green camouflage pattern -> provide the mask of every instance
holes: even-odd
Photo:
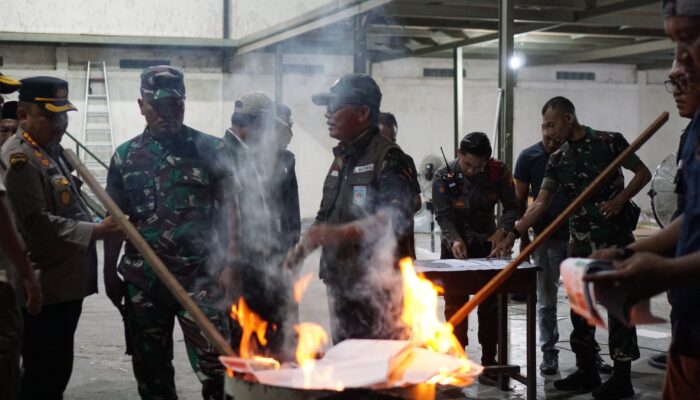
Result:
[[[607,166],[616,157],[629,145],[625,138],[620,133],[597,131],[585,126],[585,138],[575,142],[567,142],[558,150],[551,155],[545,171],[542,188],[553,193],[559,190],[572,199],[581,194]],[[632,230],[627,227],[621,214],[606,220],[598,208],[597,203],[610,200],[624,189],[624,177],[620,168],[607,179],[598,191],[585,202],[582,207],[569,218],[571,256],[586,257],[597,249],[623,245],[634,241]],[[640,161],[636,155],[632,155],[623,162],[623,167],[632,170]]]
[[[172,331],[176,317],[182,329],[189,361],[193,370],[202,384],[202,395],[204,399],[223,399],[223,369],[218,360],[219,354],[206,338],[193,320],[192,316],[180,307],[165,308],[155,304],[149,296],[135,285],[127,284],[126,289],[125,315],[132,352],[132,361],[141,399],[148,400],[163,400],[178,399],[174,380]],[[195,296],[191,297],[217,329],[226,337],[227,316],[219,311],[216,305],[217,300],[206,297]]]
[[[189,290],[197,279],[199,285],[215,285],[214,275],[224,266],[208,262],[210,256],[216,254],[220,244],[220,229],[223,212],[220,206],[220,200],[236,192],[238,185],[223,151],[222,140],[183,126],[183,131],[175,137],[165,140],[156,140],[146,131],[141,135],[119,146],[112,158],[107,179],[107,191],[117,204],[128,216],[139,232],[160,257],[183,286]],[[119,264],[119,270],[127,282],[132,283],[148,292],[163,304],[174,303],[173,299],[160,284],[152,268],[128,241],[125,252]],[[212,269],[209,275],[205,267]]]
[[[185,98],[184,74],[181,71],[173,67],[165,65],[160,65],[147,68],[141,72],[141,91],[142,97],[150,101],[171,97],[181,99]]]
[[[554,192],[560,190],[571,199],[576,198],[629,144],[620,133],[599,131],[584,126],[586,132],[584,138],[576,142],[567,142],[551,155],[545,171],[542,189]],[[597,249],[615,246],[624,246],[635,241],[632,231],[622,219],[621,215],[605,220],[596,203],[609,200],[622,191],[625,185],[622,170],[618,169],[606,180],[598,191],[586,201],[580,209],[569,218],[571,257],[586,257]],[[636,329],[627,327],[613,318],[608,318],[608,340],[611,358],[616,361],[630,361],[639,358]],[[573,328],[570,338],[579,366],[592,366],[597,344],[594,337],[595,329],[591,329],[583,319],[572,312],[571,317]],[[635,168],[640,161],[636,155],[632,155],[623,162],[623,167],[630,170]]]

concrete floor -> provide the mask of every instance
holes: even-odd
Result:
[[[89,400],[95,399],[116,400],[139,399],[129,357],[123,355],[124,349],[123,329],[120,315],[102,293],[86,299],[76,338],[76,354],[73,375],[65,394],[65,400]],[[670,339],[670,324],[637,327],[642,357],[633,363],[632,376],[636,392],[635,399],[659,399],[664,373],[647,365],[646,358],[666,350]],[[537,385],[538,398],[557,399],[590,399],[590,394],[576,396],[556,391],[552,382],[574,370],[574,358],[567,340],[571,329],[568,319],[569,309],[564,293],[561,289],[559,296],[560,364],[561,374],[546,378],[538,374]],[[317,278],[319,252],[315,252],[304,263],[304,272],[311,272],[314,277],[301,304],[301,320],[317,322],[328,329],[329,321],[324,285]],[[175,345],[174,363],[179,396],[184,400],[200,399],[200,385],[192,372],[186,357],[185,348],[180,329],[176,326],[174,335]],[[507,392],[477,383],[463,390],[450,390],[439,393],[438,399],[525,399],[525,387],[512,380],[511,390]],[[525,367],[525,304],[514,303],[509,306],[510,341],[509,358],[514,363]],[[652,300],[652,309],[658,316],[667,316],[671,310],[664,296],[658,296]],[[417,242],[420,254],[427,255],[430,246],[428,235],[419,235]],[[470,343],[478,344],[476,314],[470,316]],[[596,336],[608,361],[607,333],[599,330]],[[468,353],[472,359],[479,360],[481,351],[478,345],[468,347]],[[542,356],[538,350],[538,366]]]

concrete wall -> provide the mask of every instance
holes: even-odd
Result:
[[[278,24],[289,21],[306,13],[317,9],[321,7],[335,4],[339,6],[350,1],[344,0],[287,0],[283,1],[275,0],[231,0],[230,12],[231,30],[231,37],[237,39],[266,29]]]
[[[3,23],[2,30],[8,32],[78,34],[188,37],[200,38],[210,37],[219,38],[223,36],[223,0],[88,0],[65,0],[58,2],[43,0],[22,0],[11,2],[11,7],[3,7]]]
[[[116,143],[120,143],[140,133],[145,123],[136,105],[140,70],[119,70],[118,58],[160,57],[168,59],[186,71],[187,99],[186,124],[220,137],[228,126],[234,101],[247,91],[260,90],[274,97],[274,59],[270,54],[249,54],[232,60],[230,73],[221,73],[222,59],[218,52],[193,52],[111,49],[70,48],[66,49],[35,46],[2,46],[0,51],[6,62],[1,72],[19,77],[46,74],[68,79],[71,85],[71,97],[79,108],[84,108],[84,60],[101,57],[107,60]],[[562,95],[569,97],[577,107],[580,121],[595,128],[620,131],[631,141],[662,111],[671,111],[671,121],[638,153],[652,170],[666,155],[676,151],[678,136],[688,121],[677,116],[672,99],[663,86],[666,71],[637,72],[634,67],[622,65],[574,65],[531,68],[519,71],[515,99],[514,157],[524,148],[540,139],[540,108],[551,96]],[[430,154],[438,154],[442,145],[448,155],[453,154],[452,99],[452,82],[450,78],[423,78],[423,68],[451,68],[451,61],[442,59],[395,60],[373,66],[372,71],[384,93],[383,110],[395,113],[399,122],[398,144],[418,162]],[[321,196],[321,184],[331,160],[331,149],[336,143],[328,137],[322,109],[310,103],[310,94],[326,90],[338,76],[351,70],[352,60],[348,57],[285,55],[284,63],[321,65],[324,69],[320,74],[285,74],[284,100],[293,110],[295,136],[289,148],[296,154],[303,217],[315,215]],[[466,78],[464,84],[464,133],[478,129],[492,135],[493,129],[497,86],[495,61],[465,60]],[[556,70],[596,72],[596,81],[556,81]],[[69,132],[80,133],[82,128],[82,113],[71,113]],[[650,208],[646,190],[638,198],[641,207]]]

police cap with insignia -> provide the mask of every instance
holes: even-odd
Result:
[[[366,74],[356,73],[344,75],[333,84],[328,93],[321,93],[312,95],[312,100],[314,104],[328,107],[330,112],[334,112],[346,105],[366,105],[378,112],[381,104],[382,94],[377,84],[372,77]]]
[[[21,80],[21,86],[19,89],[19,102],[35,103],[45,110],[54,113],[58,113],[70,111],[77,111],[77,109],[68,99],[68,82],[59,78],[44,76],[26,78]]]
[[[21,82],[8,76],[4,75],[0,72],[0,94],[7,94],[15,92],[21,86]]]
[[[143,100],[152,101],[164,98],[168,98],[185,99],[185,94],[184,75],[179,69],[166,65],[159,65],[149,67],[143,70],[141,74],[141,85],[140,90]]]

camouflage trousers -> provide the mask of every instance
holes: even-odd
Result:
[[[223,381],[224,369],[218,361],[219,354],[206,338],[188,313],[177,304],[169,307],[162,306],[150,299],[147,293],[134,285],[126,283],[125,320],[128,338],[132,351],[132,362],[140,396],[145,400],[169,400],[178,399],[174,380],[173,353],[173,338],[174,320],[178,320],[183,332],[188,358],[192,368],[202,384],[202,396],[204,400],[213,399],[223,399]],[[215,302],[203,300],[203,296],[192,296],[193,299],[222,334],[226,337],[227,316],[217,308]]]
[[[597,344],[595,340],[595,328],[588,325],[585,319],[571,311],[571,320],[573,327],[570,337],[572,351],[576,354],[577,366],[584,370],[593,371],[595,359]],[[636,327],[629,328],[614,318],[608,317],[608,342],[611,360],[625,362],[636,360],[639,358],[640,354],[637,342]]]

